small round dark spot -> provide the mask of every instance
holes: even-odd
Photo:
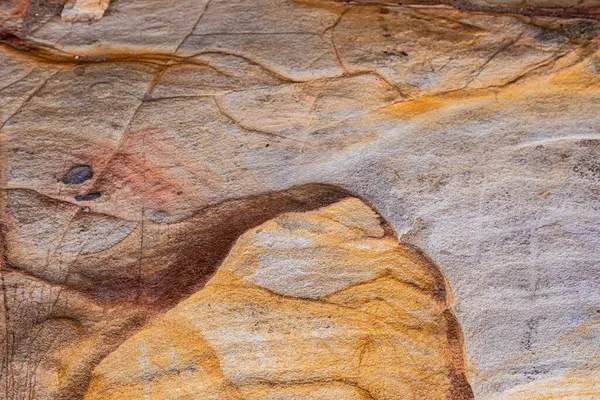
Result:
[[[270,145],[271,144],[266,144],[265,147],[269,147]]]
[[[88,180],[92,178],[93,174],[92,168],[87,165],[79,165],[70,169],[67,174],[63,175],[62,182],[66,184],[81,184]]]
[[[74,197],[76,201],[89,201],[97,199],[101,197],[102,195],[102,193],[98,192],[92,192],[94,193],[90,193],[83,195],[77,195]]]
[[[167,211],[163,210],[149,210],[145,212],[145,216],[151,220],[152,222],[159,223],[165,223],[169,222],[170,217]]]

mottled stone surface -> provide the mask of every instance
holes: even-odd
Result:
[[[466,376],[476,399],[598,398],[598,327],[600,304],[600,165],[600,55],[595,1],[586,1],[564,7],[553,1],[460,6],[323,1],[132,1],[112,1],[101,19],[87,22],[62,21],[63,1],[12,1],[1,4],[0,137],[2,236],[0,392],[7,399],[83,399],[94,370],[123,349],[129,338],[141,335],[187,301],[208,292],[203,289],[243,233],[284,213],[316,210],[349,197],[360,197],[386,219],[402,244],[422,249],[446,277],[454,299],[448,303],[464,333]],[[92,172],[66,180],[72,169],[87,165]],[[283,274],[271,283],[285,285],[293,275]],[[354,390],[335,384],[330,393]]]
[[[74,22],[91,21],[101,19],[109,5],[110,0],[68,0],[63,9],[61,15],[61,19],[64,21]]]
[[[448,309],[450,297],[443,277],[435,265],[413,250],[398,244],[397,239],[385,231],[377,214],[358,199],[348,199],[312,212],[284,214],[253,229],[241,236],[217,272],[206,286],[127,341],[98,365],[85,398],[89,400],[202,398],[263,399],[471,399],[472,394],[464,375],[462,335],[454,317]]]

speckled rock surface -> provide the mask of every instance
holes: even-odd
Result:
[[[394,5],[384,2],[195,0],[191,1],[112,1],[100,20],[81,22],[62,21],[63,1],[10,1],[0,5],[0,105],[0,159],[2,234],[0,393],[7,399],[83,399],[96,367],[114,359],[136,335],[142,335],[188,301],[204,295],[236,240],[245,232],[284,213],[317,211],[348,197],[360,197],[383,217],[401,244],[422,250],[445,276],[454,298],[447,305],[463,329],[465,374],[476,399],[597,398],[600,291],[600,165],[600,75],[599,28],[593,0],[563,8],[555,2],[526,2],[511,10],[507,2],[493,6],[421,4]],[[291,278],[283,271],[279,283]]]

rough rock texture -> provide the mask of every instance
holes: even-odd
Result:
[[[464,333],[466,376],[476,399],[598,398],[600,281],[600,165],[600,60],[597,3],[526,2],[518,5],[473,5],[407,4],[302,0],[112,1],[101,20],[86,22],[62,21],[63,1],[11,1],[0,4],[0,164],[2,227],[0,397],[10,399],[82,399],[92,379],[139,335],[160,327],[187,304],[218,289],[210,281],[235,242],[245,232],[284,213],[316,210],[349,197],[363,198],[387,220],[401,242],[423,250],[446,276],[455,298],[450,306]],[[282,396],[300,396],[301,390],[354,391],[335,382],[331,388],[281,387]],[[235,379],[217,368],[212,378]],[[202,337],[218,353],[212,338]],[[297,305],[298,316],[310,313]],[[281,274],[282,285],[293,275]]]
[[[85,398],[89,400],[202,398],[207,399],[426,399],[473,398],[464,374],[463,348],[460,329],[450,311],[445,281],[436,266],[414,251],[398,244],[396,237],[387,235],[378,216],[359,199],[348,199],[313,212],[285,214],[245,233],[237,242],[219,269],[206,286],[127,341],[98,365]]]
[[[63,9],[61,15],[61,19],[64,21],[79,22],[84,21],[97,20],[101,19],[109,5],[109,0],[68,0]]]

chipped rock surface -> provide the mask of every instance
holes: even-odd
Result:
[[[61,15],[61,19],[64,21],[79,22],[84,21],[97,20],[101,19],[109,5],[110,0],[68,0],[63,9]]]
[[[0,166],[1,196],[0,399],[148,398],[169,399],[188,391],[227,389],[221,398],[463,399],[497,399],[599,398],[600,249],[600,68],[598,4],[593,0],[571,2],[493,0],[443,3],[298,0],[255,0],[111,1],[101,19],[84,22],[64,21],[65,2],[13,0],[0,4]],[[430,287],[419,293],[419,315],[435,329],[406,329],[420,277],[409,277],[414,291],[387,287],[397,282],[381,277],[415,255],[414,247],[428,256],[409,265],[416,275],[433,265],[447,295],[443,298]],[[368,338],[392,337],[383,353],[375,347],[365,376],[355,363]],[[380,371],[380,360],[402,350],[436,373],[426,376],[411,363],[394,360],[392,370]],[[340,303],[329,298],[346,286],[365,289]],[[428,383],[415,391],[400,375]],[[399,389],[375,388],[372,375]],[[334,319],[328,331],[319,325],[326,314]],[[450,330],[459,345],[440,339]],[[459,328],[452,330],[443,315],[450,315]],[[459,374],[448,373],[449,362]]]

